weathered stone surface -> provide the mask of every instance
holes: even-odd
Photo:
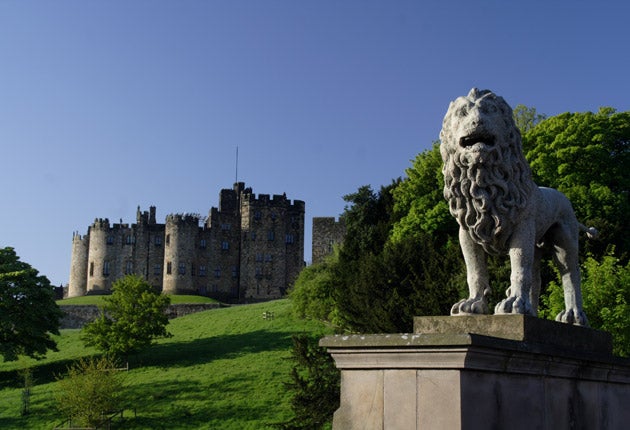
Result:
[[[514,315],[478,315],[450,317],[446,316],[414,317],[414,334],[474,334],[547,345],[583,352],[594,352],[606,354],[612,354],[612,339],[610,333],[579,326],[573,326],[526,315],[512,314]]]
[[[440,150],[444,163],[444,196],[448,200],[451,213],[460,224],[459,240],[466,264],[469,297],[454,304],[451,310],[452,315],[489,313],[487,298],[490,292],[489,276],[485,254],[509,255],[511,267],[510,287],[506,291],[507,297],[496,305],[495,314],[525,314],[536,316],[541,285],[540,264],[543,249],[553,250],[562,278],[565,308],[556,319],[569,324],[587,326],[587,319],[582,308],[578,253],[578,234],[583,229],[591,238],[597,234],[595,229],[588,229],[579,223],[569,200],[557,190],[536,186],[522,149],[520,132],[513,119],[512,109],[503,99],[490,91],[473,88],[467,96],[460,97],[451,103],[443,121]]]
[[[64,315],[61,320],[60,329],[76,329],[81,328],[86,324],[95,320],[100,315],[100,311],[98,307],[93,305],[62,305],[60,307]],[[177,304],[169,305],[167,312],[169,319],[175,318],[202,311],[219,308],[221,305],[218,303],[206,303],[202,304]]]
[[[530,328],[528,319],[517,317],[508,322],[507,338],[489,337],[488,332],[502,333],[499,323],[477,321],[486,334],[473,334],[474,327],[460,333],[449,323],[433,322],[432,333],[332,336],[323,338],[319,343],[328,349],[342,373],[341,404],[334,417],[333,429],[467,429],[558,429],[562,428],[611,429],[625,428],[630,418],[630,360],[614,357],[604,352],[584,352],[577,348],[563,348],[550,344],[531,342],[532,338],[545,341],[554,337],[536,332],[546,327],[546,322]],[[589,329],[551,322],[569,329],[569,335]],[[444,317],[456,324],[463,324],[466,318]],[[423,321],[416,326],[430,325],[430,321]],[[519,336],[526,340],[513,340]]]

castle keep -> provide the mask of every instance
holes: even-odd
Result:
[[[165,224],[156,223],[156,207],[142,213],[138,207],[136,224],[110,224],[109,219],[96,219],[85,235],[73,234],[72,253],[68,297],[109,293],[114,281],[128,274],[139,274],[158,290],[168,294],[198,294],[226,301],[241,302],[274,299],[283,296],[304,265],[304,225],[305,203],[299,200],[290,201],[283,195],[252,194],[252,189],[239,182],[231,189],[221,189],[218,208],[211,208],[205,222],[201,223],[199,216],[186,214],[167,215]]]

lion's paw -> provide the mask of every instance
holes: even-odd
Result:
[[[568,310],[564,310],[559,313],[556,317],[556,321],[561,322],[568,324],[583,326],[588,327],[588,322],[587,318],[585,314],[582,310],[572,309]]]
[[[453,305],[451,309],[451,315],[481,314],[488,314],[489,312],[488,305],[485,296],[481,298],[474,298],[464,299]]]
[[[530,302],[522,297],[515,296],[511,296],[503,300],[496,305],[495,310],[495,314],[519,314],[534,315]]]

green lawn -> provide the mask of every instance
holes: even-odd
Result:
[[[128,404],[125,421],[112,428],[138,429],[264,429],[275,423],[290,418],[290,395],[283,384],[289,381],[289,373],[293,363],[290,359],[291,335],[300,332],[323,334],[329,332],[321,323],[296,319],[291,312],[291,305],[288,299],[265,303],[212,310],[172,320],[168,327],[173,337],[130,359],[130,371],[124,374]],[[58,339],[60,352],[49,353],[42,361],[27,360],[11,363],[0,363],[0,429],[51,429],[64,419],[55,410],[53,395],[56,386],[53,375],[61,373],[72,359],[96,353],[91,349],[84,349],[79,339],[79,330],[64,330]],[[20,417],[22,391],[16,369],[33,366],[36,386],[32,389],[30,415],[26,418]],[[274,312],[275,319],[266,320],[261,317],[264,311]]]

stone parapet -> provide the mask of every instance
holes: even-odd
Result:
[[[333,429],[528,429],[614,429],[625,428],[630,422],[630,360],[613,357],[606,351],[608,334],[543,320],[540,325],[516,315],[506,317],[497,327],[499,332],[511,325],[504,338],[469,332],[484,330],[473,327],[482,320],[471,321],[458,317],[446,317],[452,321],[444,322],[443,318],[416,320],[415,328],[424,332],[409,334],[333,336],[322,339],[319,344],[329,350],[342,374],[341,402],[333,423]],[[567,330],[575,337],[594,338],[598,346],[587,351],[551,343],[554,333]],[[547,323],[565,326],[548,329]]]

